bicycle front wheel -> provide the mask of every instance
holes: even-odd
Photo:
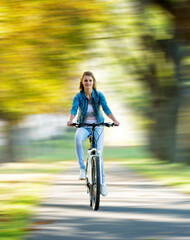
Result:
[[[100,197],[100,162],[99,157],[95,156],[92,159],[92,183],[90,191],[92,204],[93,210],[97,210],[99,209]]]

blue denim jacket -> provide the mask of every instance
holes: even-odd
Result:
[[[88,99],[86,94],[83,90],[74,96],[71,112],[71,114],[72,114],[76,116],[77,112],[78,108],[79,109],[77,122],[79,123],[83,123],[86,117],[88,106]],[[104,118],[100,109],[100,107],[101,105],[103,110],[108,117],[111,112],[111,111],[108,106],[105,98],[103,94],[100,92],[94,89],[93,88],[91,99],[91,103],[95,113],[96,114],[98,123],[100,123],[104,122]]]

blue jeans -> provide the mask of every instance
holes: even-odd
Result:
[[[80,167],[80,169],[85,169],[84,158],[83,141],[88,138],[92,131],[91,128],[87,127],[80,127],[82,128],[78,128],[75,135],[75,148],[78,160]],[[102,184],[106,183],[105,182],[104,166],[102,154],[103,153],[104,135],[104,129],[103,127],[99,127],[95,129],[95,139],[97,142],[97,149],[101,151],[100,158],[101,163],[102,179]]]

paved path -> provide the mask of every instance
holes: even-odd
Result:
[[[99,211],[94,211],[90,209],[88,196],[86,193],[86,188],[83,181],[78,181],[78,169],[72,164],[68,170],[59,176],[48,192],[43,205],[39,207],[35,222],[42,223],[35,226],[36,230],[32,232],[32,235],[28,237],[28,240],[88,240],[92,239],[129,240],[135,240],[139,239],[144,240],[190,240],[190,196],[168,187],[162,186],[158,183],[143,178],[120,165],[105,163],[108,167],[106,176],[109,193],[107,197],[101,197],[101,203]]]

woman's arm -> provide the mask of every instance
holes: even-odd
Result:
[[[101,105],[104,112],[108,117],[111,113],[112,113],[110,109],[107,104],[105,97],[100,91],[99,93],[100,105]]]
[[[79,99],[78,95],[76,95],[73,100],[73,102],[70,117],[69,115],[69,120],[67,122],[67,126],[73,127],[69,125],[73,123],[73,120],[75,117],[76,116],[79,105]]]
[[[120,122],[118,122],[112,113],[111,114],[110,113],[108,117],[113,121],[116,126],[119,126],[120,124]]]
[[[71,126],[69,125],[73,123],[73,121],[74,117],[75,119],[75,115],[74,114],[70,114],[69,119],[67,122],[67,126],[73,127]]]
[[[101,92],[99,92],[100,100],[100,104],[101,104],[104,111],[109,118],[113,121],[116,126],[119,126],[120,124],[116,119],[114,115],[112,113],[107,104],[106,100],[104,96]]]

